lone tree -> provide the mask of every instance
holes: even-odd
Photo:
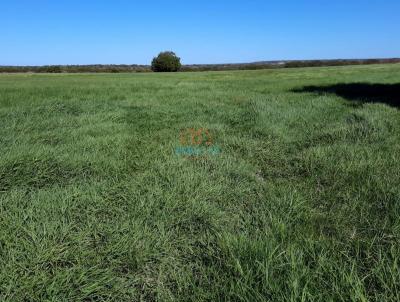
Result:
[[[176,56],[175,52],[169,51],[164,51],[166,52],[161,52],[157,57],[153,58],[151,65],[151,69],[155,72],[174,72],[178,71],[181,67],[180,58]]]

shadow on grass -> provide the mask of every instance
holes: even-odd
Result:
[[[342,83],[328,86],[305,86],[301,88],[292,90],[293,92],[302,93],[320,93],[318,94],[332,93],[351,101],[358,102],[355,105],[366,103],[383,103],[396,108],[400,108],[400,84],[383,84],[361,83]]]

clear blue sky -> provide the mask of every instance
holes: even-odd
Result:
[[[48,1],[38,0],[0,0],[0,65],[90,64],[149,64],[153,56],[163,50],[174,50],[186,64],[202,63],[248,62],[265,60],[294,59],[400,57],[400,0],[282,0],[278,1],[246,0],[147,1],[57,0]]]

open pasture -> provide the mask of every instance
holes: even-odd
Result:
[[[160,74],[0,74],[0,301],[6,301],[380,301],[400,301],[400,64],[381,65],[242,71]],[[192,139],[191,133],[200,129],[203,136]],[[190,136],[182,139],[182,131]]]

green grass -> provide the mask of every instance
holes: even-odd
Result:
[[[161,74],[124,74],[0,75],[0,301],[400,301],[400,110],[376,96],[373,103],[366,99],[358,101],[330,92],[300,92],[304,86],[326,86],[345,83],[398,84],[400,79],[400,64],[367,66],[253,71]],[[181,130],[187,128],[208,128],[221,153],[193,158],[176,155]]]

